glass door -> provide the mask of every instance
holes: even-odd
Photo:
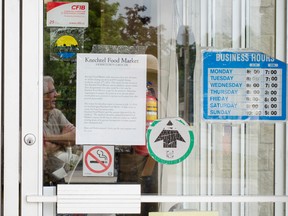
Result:
[[[275,32],[285,28],[285,1],[257,2],[246,1],[174,0],[130,0],[105,0],[37,1],[20,3],[19,35],[21,39],[19,83],[21,90],[19,102],[21,141],[20,198],[21,214],[34,216],[115,214],[119,215],[134,214],[146,216],[150,212],[205,212],[211,215],[284,215],[287,200],[285,183],[286,175],[285,137],[286,121],[234,121],[230,119],[221,121],[207,121],[203,116],[204,87],[203,51],[262,52],[267,56],[286,62],[280,44],[286,44],[285,40]],[[161,149],[153,146],[161,142]],[[273,22],[279,19],[283,22]]]
[[[72,206],[67,207],[58,203],[58,212],[62,205],[68,213],[81,213],[85,214],[100,213],[139,213],[147,215],[151,211],[158,212],[158,203],[144,203],[140,206],[140,202],[125,205],[125,196],[134,196],[138,197],[142,194],[158,194],[158,164],[151,158],[145,145],[145,132],[151,123],[158,118],[158,95],[160,95],[159,81],[161,76],[159,69],[161,57],[159,47],[161,31],[159,20],[159,1],[94,1],[48,2],[44,3],[44,23],[43,32],[44,36],[43,67],[43,114],[44,164],[43,180],[44,192],[68,186],[78,188],[80,184],[92,191],[101,198],[101,203],[97,206],[98,199],[90,200],[94,205],[86,208],[78,209]],[[115,198],[111,200],[103,201],[110,191]],[[81,191],[77,196],[83,196],[83,200],[88,199]],[[168,100],[166,95],[161,101]],[[176,91],[173,95],[176,102]],[[116,202],[113,207],[109,204]],[[174,112],[176,117],[176,108]]]

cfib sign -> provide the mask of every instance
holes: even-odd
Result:
[[[50,27],[84,27],[82,28],[88,27],[88,3],[86,2],[48,2],[47,5],[47,26]]]
[[[276,59],[272,58],[261,52],[247,52],[241,51],[237,52],[227,51],[202,51],[203,71],[203,93],[202,116],[204,120],[261,120],[286,121],[286,64]]]

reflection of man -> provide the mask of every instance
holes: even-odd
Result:
[[[54,86],[54,82],[53,78],[49,76],[45,76],[43,82],[44,101],[43,106],[43,126],[44,148],[45,171],[49,170],[48,172],[54,174],[55,179],[60,179],[64,177],[66,173],[65,169],[63,168],[65,164],[69,164],[71,160],[76,160],[78,159],[76,155],[72,154],[71,147],[75,145],[75,126],[69,122],[61,111],[58,108],[57,110],[55,105],[57,96],[59,96]]]

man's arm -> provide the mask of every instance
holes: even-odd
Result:
[[[67,146],[71,146],[75,145],[75,130],[76,130],[75,126],[71,125],[67,125],[62,129],[62,133],[61,134],[57,134],[45,135],[44,137],[45,141],[47,141],[55,143],[61,145]]]

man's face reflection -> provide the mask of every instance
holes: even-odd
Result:
[[[48,85],[48,92],[44,93],[44,110],[49,111],[55,108],[56,106],[56,98],[58,95],[58,94],[52,82],[49,82]]]

